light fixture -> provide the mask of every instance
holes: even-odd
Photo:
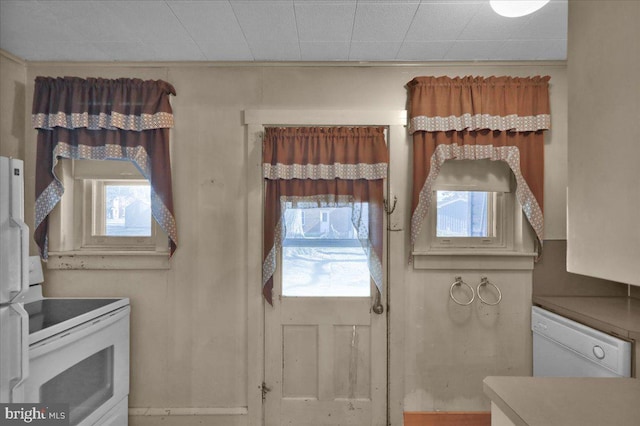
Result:
[[[547,4],[551,0],[490,0],[490,4],[494,11],[498,14],[505,17],[521,17],[532,13],[538,10]]]

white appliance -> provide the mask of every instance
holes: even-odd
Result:
[[[533,376],[592,377],[631,377],[631,343],[594,329],[539,307],[533,306],[532,311],[533,353]]]
[[[43,404],[67,404],[69,424],[73,426],[125,426],[128,422],[129,364],[129,325],[130,307],[128,298],[44,298],[41,293],[42,271],[39,257],[28,257],[29,231],[23,221],[23,161],[0,157],[0,403]]]

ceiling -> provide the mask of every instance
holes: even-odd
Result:
[[[567,16],[567,0],[553,0],[542,9],[528,16],[517,18],[504,18],[494,13],[486,0],[165,0],[0,0],[0,48],[18,57],[30,61],[347,61],[359,62],[380,61],[404,62],[497,60],[566,60]]]

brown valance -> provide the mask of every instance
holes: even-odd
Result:
[[[487,129],[491,130],[524,132],[550,129],[550,119],[548,85],[549,77],[474,77],[470,76],[453,78],[427,76],[414,78],[408,85],[410,96],[410,133],[417,131],[447,131],[478,130]]]
[[[263,150],[263,175],[265,179],[386,179],[388,157],[383,128],[362,127],[354,128],[336,127],[310,127],[308,128],[269,128],[265,137]]]
[[[169,128],[173,127],[173,115],[168,95],[175,95],[175,90],[168,82],[124,78],[112,80],[98,78],[58,77],[36,77],[35,82],[32,116],[33,127],[38,130],[36,174],[36,212],[34,238],[40,249],[41,257],[46,260],[48,256],[48,215],[60,200],[64,191],[61,181],[55,176],[54,169],[59,158],[102,160],[130,160],[151,184],[151,209],[153,217],[169,236],[172,254],[177,245],[177,233],[173,209],[169,147]]]
[[[550,115],[548,85],[549,77],[467,77],[460,78],[438,77],[417,77],[408,83],[410,108],[410,131],[413,135],[413,189],[411,231],[411,244],[415,243],[431,203],[433,185],[444,162],[448,160],[465,159],[488,159],[507,162],[517,181],[516,195],[528,220],[531,224],[541,245],[543,234],[544,130],[550,128]]]
[[[387,175],[388,152],[385,144],[384,127],[300,127],[295,128],[266,128],[263,144],[263,169],[266,186],[265,192],[263,254],[263,293],[266,300],[272,304],[273,275],[276,269],[276,252],[280,250],[284,236],[283,219],[285,209],[289,206],[322,207],[352,207],[352,221],[367,257],[371,276],[380,292],[382,288],[383,194],[383,180]]]

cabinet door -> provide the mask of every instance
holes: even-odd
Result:
[[[568,191],[568,235],[567,270],[572,272],[636,285],[640,285],[640,215],[640,169],[638,163],[640,156],[640,93],[638,82],[640,71],[640,52],[636,44],[640,37],[640,27],[636,24],[640,18],[640,2],[605,2],[585,2],[575,1],[569,3],[568,78],[569,86]]]

